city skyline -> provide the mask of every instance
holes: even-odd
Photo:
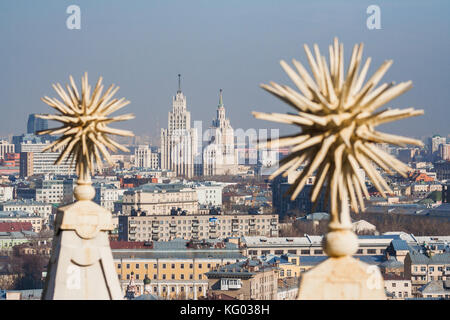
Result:
[[[67,9],[71,1],[48,2],[44,5],[4,2],[0,6],[1,25],[0,32],[5,44],[0,57],[0,64],[4,71],[0,77],[3,116],[0,120],[0,135],[17,134],[26,130],[26,120],[16,115],[48,112],[48,108],[38,98],[51,92],[51,83],[65,81],[70,73],[77,79],[85,70],[95,78],[102,73],[111,82],[121,86],[121,92],[131,100],[130,111],[136,114],[136,119],[121,128],[133,128],[136,134],[157,137],[166,122],[171,99],[177,88],[176,74],[182,73],[182,85],[193,120],[199,120],[209,124],[215,113],[218,89],[223,89],[229,117],[234,128],[278,128],[270,123],[259,122],[252,119],[250,111],[254,109],[265,111],[279,108],[281,112],[289,110],[258,87],[261,82],[286,80],[279,66],[279,60],[296,58],[304,62],[301,47],[304,43],[311,44],[317,40],[319,46],[326,44],[335,36],[339,36],[346,46],[363,41],[366,46],[365,57],[374,56],[373,66],[393,57],[394,65],[388,76],[396,82],[413,80],[413,87],[404,97],[394,100],[391,106],[423,108],[426,115],[382,129],[395,134],[404,134],[420,137],[438,134],[446,136],[449,94],[446,89],[450,80],[449,65],[450,47],[448,41],[435,42],[433,35],[439,32],[443,39],[447,39],[449,22],[441,8],[450,4],[436,0],[429,6],[417,1],[405,3],[380,1],[382,29],[370,31],[366,26],[368,1],[352,1],[337,4],[320,0],[321,5],[291,2],[275,3],[271,1],[220,4],[195,1],[188,4],[175,1],[170,3],[134,1],[132,5],[114,1],[78,2],[81,10],[81,30],[66,29]],[[313,29],[307,28],[312,23],[318,26]]]

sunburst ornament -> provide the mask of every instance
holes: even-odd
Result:
[[[296,91],[288,86],[270,82],[270,86],[262,83],[261,87],[296,109],[296,113],[281,114],[253,112],[255,118],[296,125],[302,129],[300,133],[260,143],[260,147],[291,146],[291,154],[280,161],[280,167],[269,177],[272,179],[282,173],[286,176],[297,169],[303,162],[307,164],[288,191],[293,201],[305,185],[308,177],[316,173],[316,178],[311,194],[311,202],[316,202],[324,185],[326,198],[331,197],[331,214],[334,221],[339,218],[339,210],[347,212],[347,222],[349,221],[348,208],[348,198],[354,211],[359,212],[358,205],[364,212],[363,194],[368,200],[369,194],[364,181],[357,172],[362,168],[383,197],[393,191],[371,163],[375,164],[390,174],[397,172],[405,177],[410,168],[395,158],[376,147],[376,143],[386,143],[402,146],[407,144],[424,145],[418,140],[379,132],[374,129],[376,125],[423,114],[423,110],[405,109],[388,109],[376,111],[382,106],[411,88],[412,82],[393,83],[377,85],[392,63],[392,60],[385,61],[369,80],[364,84],[371,60],[370,56],[359,71],[362,58],[363,44],[355,44],[345,78],[344,71],[344,54],[343,45],[335,37],[334,44],[329,46],[329,65],[314,43],[315,58],[306,44],[304,47],[313,76],[312,78],[300,62],[293,60],[296,71],[284,61],[280,62],[282,67],[293,82],[300,91]]]
[[[107,117],[112,113],[131,103],[124,98],[118,99],[112,98],[119,88],[112,84],[103,95],[102,77],[99,78],[91,96],[91,87],[88,83],[88,76],[85,72],[81,82],[81,95],[71,75],[70,78],[70,86],[66,85],[67,93],[59,83],[52,85],[62,101],[45,96],[41,100],[61,113],[54,115],[47,114],[37,115],[38,118],[53,120],[63,123],[62,127],[39,131],[38,134],[63,135],[43,150],[62,150],[54,164],[59,164],[70,159],[76,162],[76,171],[81,181],[89,178],[89,172],[93,174],[96,168],[102,168],[101,153],[108,163],[113,164],[108,149],[114,152],[118,150],[129,152],[127,148],[112,140],[108,135],[133,136],[131,131],[117,129],[106,127],[108,123],[133,119],[134,115],[128,114],[112,117]]]

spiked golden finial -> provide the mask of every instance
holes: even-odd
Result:
[[[312,78],[301,63],[294,59],[295,72],[286,62],[281,61],[281,65],[300,92],[289,87],[272,82],[268,85],[262,83],[261,87],[296,109],[296,114],[265,113],[253,112],[255,118],[297,125],[302,129],[300,133],[261,143],[260,146],[291,146],[291,154],[280,161],[280,167],[269,177],[272,179],[282,173],[286,176],[297,169],[302,163],[307,162],[306,166],[288,191],[291,195],[291,199],[295,199],[304,186],[309,176],[316,172],[316,178],[310,199],[315,202],[326,183],[326,194],[330,194],[332,220],[339,221],[338,210],[347,212],[345,221],[349,222],[347,203],[349,197],[352,209],[358,213],[358,205],[364,210],[363,196],[370,198],[365,183],[357,172],[361,166],[383,197],[393,191],[370,162],[373,162],[390,174],[395,171],[406,177],[409,167],[376,147],[376,143],[387,143],[403,146],[407,144],[422,145],[422,141],[375,131],[374,127],[380,124],[423,114],[423,110],[405,109],[387,109],[375,112],[379,108],[411,88],[413,82],[383,84],[376,88],[378,83],[391,65],[393,60],[386,61],[364,85],[364,81],[372,58],[367,59],[359,73],[359,69],[362,59],[363,43],[354,46],[346,77],[344,75],[344,55],[343,46],[335,37],[334,44],[329,46],[329,66],[325,57],[321,55],[317,44],[314,45],[315,58],[306,44],[304,48],[312,71]]]
[[[131,131],[109,128],[106,124],[133,119],[134,115],[128,114],[112,117],[107,116],[130,103],[123,98],[110,100],[119,89],[112,84],[103,95],[102,77],[100,77],[91,96],[91,87],[88,83],[88,76],[86,72],[82,78],[81,96],[71,75],[69,79],[71,84],[66,86],[67,93],[59,83],[53,86],[61,99],[45,97],[40,99],[61,113],[54,115],[38,115],[39,118],[58,121],[62,123],[63,127],[39,131],[38,134],[63,135],[43,150],[59,150],[63,149],[55,164],[71,159],[76,161],[76,169],[80,180],[85,181],[89,176],[89,171],[93,174],[96,167],[101,168],[102,161],[100,156],[100,152],[108,162],[112,163],[108,149],[114,152],[118,149],[124,151],[130,151],[107,136],[109,135],[134,136]]]

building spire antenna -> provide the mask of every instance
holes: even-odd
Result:
[[[222,94],[223,90],[221,89],[220,88],[219,97],[219,106],[223,106],[223,99]]]
[[[181,74],[178,74],[178,91],[176,92],[181,93]]]

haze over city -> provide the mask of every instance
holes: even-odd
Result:
[[[276,124],[253,119],[250,111],[292,111],[260,88],[258,84],[273,81],[292,84],[279,65],[279,59],[306,61],[302,45],[317,43],[323,51],[336,35],[344,43],[348,60],[352,44],[365,42],[364,57],[373,57],[369,75],[385,60],[392,58],[395,62],[385,77],[385,81],[413,81],[413,88],[388,106],[424,108],[425,115],[387,125],[382,129],[388,132],[419,137],[435,134],[448,135],[450,67],[449,21],[447,14],[450,5],[448,1],[434,1],[430,4],[423,1],[376,1],[381,9],[381,30],[369,30],[366,26],[366,9],[373,1],[317,1],[310,3],[299,1],[226,1],[131,1],[104,1],[76,1],[81,10],[81,30],[66,29],[67,7],[74,1],[47,1],[44,6],[38,1],[2,1],[0,5],[0,35],[2,39],[0,89],[2,116],[0,120],[0,135],[19,134],[25,131],[27,113],[50,113],[50,108],[39,100],[44,96],[55,96],[51,83],[67,83],[70,73],[78,80],[84,71],[88,71],[91,83],[102,74],[106,85],[114,83],[120,86],[118,97],[125,97],[131,101],[128,111],[136,115],[135,119],[118,127],[131,128],[138,135],[145,134],[158,139],[162,128],[167,125],[167,113],[177,89],[177,74],[182,73],[182,88],[193,120],[202,120],[207,127],[215,116],[219,90],[223,88],[224,102],[233,128],[277,128]],[[280,126],[281,133],[291,132],[290,126]]]

